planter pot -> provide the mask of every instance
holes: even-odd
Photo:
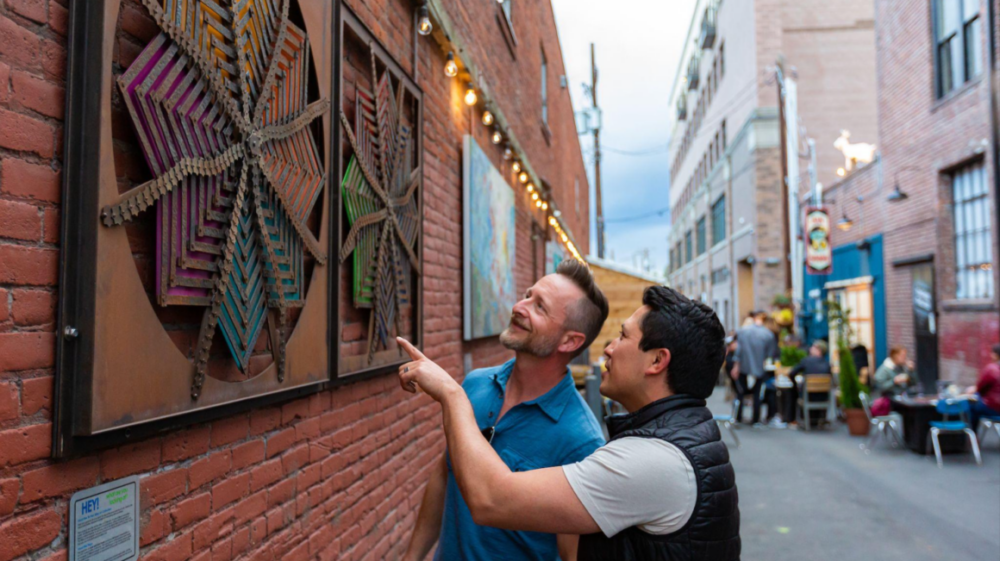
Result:
[[[855,436],[868,436],[870,429],[870,423],[863,409],[848,409],[844,411],[850,435]]]

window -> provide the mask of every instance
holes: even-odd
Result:
[[[721,196],[712,206],[712,241],[713,245],[720,243],[726,238],[726,225],[725,196]]]
[[[547,86],[547,61],[544,50],[541,53],[541,114],[543,123],[548,124]]]
[[[724,43],[721,43],[719,49],[718,57],[719,63],[719,76],[720,78],[724,77],[725,71],[725,62],[724,47]]]
[[[685,264],[688,263],[692,260],[692,232],[689,230],[685,235]]]
[[[982,43],[980,9],[980,0],[934,0],[934,23],[937,94],[940,99],[959,86],[981,74],[982,70]]]
[[[724,154],[727,147],[726,127],[726,123],[724,119],[721,124],[721,146]]]
[[[952,181],[955,242],[955,258],[957,287],[956,299],[991,299],[994,293],[992,263],[991,216],[989,201],[986,172],[984,163],[977,163],[960,170],[953,175]]]
[[[706,252],[707,248],[706,223],[706,217],[703,216],[696,224],[697,246],[697,255],[701,255]]]

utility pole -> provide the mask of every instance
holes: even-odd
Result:
[[[593,128],[594,142],[595,172],[595,190],[596,212],[597,244],[598,257],[604,260],[605,254],[605,239],[601,184],[601,157],[600,142],[600,122],[598,119],[598,126]],[[598,74],[596,66],[595,47],[591,42],[591,55],[592,71],[590,91],[594,110],[598,112],[597,86]]]

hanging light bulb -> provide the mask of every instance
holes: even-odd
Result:
[[[418,33],[423,36],[429,35],[433,30],[433,25],[430,18],[429,8],[425,2],[418,10]]]
[[[561,234],[561,238],[564,243],[568,242],[568,238],[566,234]]]
[[[498,129],[494,129],[491,139],[494,145],[495,144],[499,144],[503,141],[503,137],[501,131]]]
[[[536,203],[539,199],[539,196],[537,192],[533,192],[532,195],[532,200],[536,201]]]
[[[515,161],[512,165],[512,169],[515,174],[520,173],[522,168],[520,162]]]
[[[530,193],[534,191],[534,187],[533,183],[528,183],[526,187],[527,191]]]
[[[449,77],[455,77],[458,73],[458,68],[453,52],[449,51],[447,55],[447,60],[444,69],[445,75]]]
[[[504,149],[503,156],[504,160],[507,161],[511,160],[513,157],[513,153],[512,149],[508,146],[507,145]]]
[[[522,184],[527,182],[528,180],[528,174],[523,171],[519,173],[518,179]]]
[[[542,206],[542,201],[536,201],[536,208],[541,208]]]
[[[549,220],[550,225],[554,227],[557,225],[557,222],[555,218],[554,217],[550,217]]]
[[[494,122],[494,116],[489,110],[485,110],[482,115],[482,121],[483,125],[487,126],[491,126]]]
[[[547,211],[549,207],[548,203],[543,201],[541,206],[542,208],[542,210]]]
[[[474,88],[471,82],[467,83],[467,87],[464,98],[465,103],[469,106],[472,106],[476,104],[478,100],[478,97]]]

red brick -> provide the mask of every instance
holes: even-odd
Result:
[[[144,43],[148,42],[160,32],[155,23],[148,15],[145,9],[132,4],[124,4],[121,15],[121,26],[123,31],[131,35]]]
[[[0,191],[15,197],[24,198],[53,203],[59,203],[61,199],[61,172],[55,171],[48,165],[35,164],[14,158],[8,158],[0,161]]]
[[[10,66],[0,61],[0,103],[6,104],[11,99],[11,94],[9,86],[10,72]]]
[[[188,468],[179,468],[166,471],[143,478],[140,483],[141,493],[141,505],[143,509],[163,503],[184,494],[187,490],[188,476]]]
[[[251,479],[251,490],[256,491],[280,480],[284,474],[280,459],[272,459],[254,468],[250,471]]]
[[[64,549],[41,559],[40,561],[67,561],[68,557],[68,552]]]
[[[261,440],[254,440],[240,445],[232,449],[232,470],[236,471],[253,464],[259,463],[264,460],[264,442]]]
[[[285,404],[282,408],[282,424],[287,424],[297,419],[303,419],[308,418],[309,404],[308,399],[301,399]]]
[[[19,409],[19,394],[17,386],[13,383],[9,382],[0,383],[0,422],[16,419],[20,416]]]
[[[7,5],[13,12],[38,23],[46,23],[48,19],[47,9],[47,0],[7,0]]]
[[[13,317],[15,325],[26,326],[54,325],[55,319],[56,298],[54,293],[45,290],[15,289],[13,293]]]
[[[26,286],[52,286],[56,284],[58,275],[58,259],[59,255],[57,250],[4,244],[0,242],[0,284],[16,284]],[[4,354],[0,350],[0,365]]]
[[[49,7],[49,25],[53,30],[61,35],[66,36],[68,31],[68,10],[65,8],[54,2],[50,2]]]
[[[45,208],[43,218],[43,234],[42,238],[43,242],[53,244],[59,243],[61,232],[60,210],[53,208]]]
[[[282,461],[284,472],[287,475],[296,471],[302,466],[308,463],[309,455],[308,445],[302,444],[282,455]]]
[[[245,472],[244,474],[229,477],[214,485],[212,489],[212,497],[213,509],[217,511],[229,504],[247,496],[249,492],[250,474]]]
[[[38,208],[29,204],[14,201],[0,200],[0,236],[19,240],[37,242],[41,240],[41,215]]]
[[[32,152],[44,158],[49,158],[53,156],[55,129],[50,125],[31,117],[0,108],[0,130],[6,131],[0,137],[0,146],[16,151]]]
[[[230,471],[231,465],[231,450],[223,450],[195,462],[190,466],[191,474],[191,489],[196,489],[207,483],[218,479]]]
[[[211,512],[211,505],[212,503],[211,494],[206,492],[180,502],[170,511],[174,531],[181,529],[196,521],[206,518]]]
[[[0,468],[8,466],[15,466],[27,462],[44,458],[51,454],[51,434],[52,428],[51,424],[40,424],[22,427],[0,432]]]
[[[23,490],[21,500],[23,504],[46,498],[67,495],[77,490],[94,485],[97,481],[99,473],[99,462],[97,458],[85,458],[65,463],[58,463],[25,473],[22,477]]]
[[[11,79],[14,101],[24,108],[29,109],[46,116],[62,120],[64,115],[65,99],[65,89],[50,82],[43,80],[21,71],[13,71]]]
[[[62,525],[62,517],[53,510],[46,510],[34,514],[15,517],[5,524],[0,525],[0,536],[3,536],[3,543],[4,547],[0,548],[0,561],[8,561],[24,554],[48,545],[58,536]]]
[[[210,427],[199,427],[168,435],[163,441],[161,458],[163,462],[175,462],[184,460],[204,454],[209,449]]]
[[[3,288],[0,288],[0,324],[4,323],[9,319],[10,315],[9,305],[8,301],[9,291]]]
[[[192,554],[192,534],[189,532],[175,537],[171,540],[160,545],[143,556],[144,561],[188,561]]]
[[[211,441],[212,447],[219,447],[236,441],[245,439],[249,431],[249,417],[245,414],[216,421],[212,424]]]
[[[296,435],[296,441],[306,440],[319,437],[320,433],[320,420],[317,416],[300,422],[295,425]]]
[[[52,367],[54,363],[55,339],[54,333],[20,332],[14,333],[0,333],[0,371],[13,371]]]
[[[64,80],[66,75],[66,69],[67,57],[65,48],[57,42],[43,39],[40,46],[41,47],[40,62],[43,71],[48,78],[55,80]]]
[[[252,495],[241,501],[234,506],[235,518],[235,525],[240,526],[249,521],[263,514],[267,507],[267,491],[261,491]]]
[[[232,532],[233,527],[232,520],[234,516],[234,508],[228,508],[229,509],[213,514],[207,519],[199,523],[194,527],[193,532],[194,536],[193,541],[194,549],[199,551],[205,549],[218,540]]]
[[[294,496],[296,491],[296,481],[292,478],[288,478],[274,485],[268,489],[268,506],[272,507],[286,502]]]
[[[42,376],[44,377],[26,379],[22,380],[22,415],[29,416],[43,410],[51,411],[51,407],[54,377],[50,376]]]
[[[295,428],[289,428],[272,435],[267,438],[267,457],[270,458],[275,456],[288,449],[295,441]]]
[[[157,467],[160,462],[160,454],[161,446],[159,440],[154,439],[132,444],[103,452],[100,457],[102,479],[108,481],[151,470]]]
[[[141,522],[140,539],[140,546],[144,547],[149,544],[159,540],[166,536],[170,532],[168,517],[162,510],[156,509],[150,510],[148,516],[144,515]]]
[[[32,69],[41,67],[39,56],[41,40],[37,35],[22,27],[12,20],[0,14],[0,58],[9,64],[16,68]]]
[[[228,539],[221,540],[213,544],[211,548],[211,561],[231,561],[232,557],[232,542],[231,538],[226,538]]]
[[[20,480],[16,478],[0,480],[0,518],[4,517],[13,512],[17,503],[20,486]]]
[[[233,533],[232,544],[232,556],[235,558],[241,555],[249,548],[250,539],[249,528],[243,528]]]
[[[250,423],[250,433],[254,436],[269,432],[280,425],[281,417],[281,411],[277,408],[266,408],[268,409],[255,410],[251,412]]]

